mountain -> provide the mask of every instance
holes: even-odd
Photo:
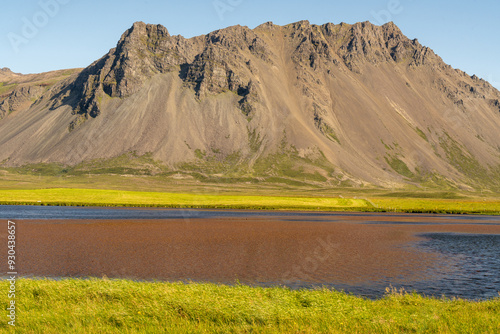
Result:
[[[407,38],[393,22],[379,27],[370,23],[312,25],[307,20],[283,26],[268,22],[253,29],[235,26],[188,39],[170,35],[166,27],[138,22],[123,34],[116,47],[85,69],[34,75],[23,81],[24,77],[2,68],[0,90],[0,160],[4,166],[18,166],[31,163],[57,163],[72,166],[129,155],[144,157],[167,166],[169,170],[189,172],[219,177],[238,176],[265,178],[298,179],[335,185],[371,185],[389,187],[407,184],[451,185],[462,188],[490,186],[500,184],[500,93],[487,82],[449,66],[429,48]]]

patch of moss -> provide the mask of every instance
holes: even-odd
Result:
[[[253,167],[253,172],[256,176],[265,177],[283,177],[306,182],[325,182],[328,180],[325,176],[321,175],[320,170],[324,171],[328,174],[333,174],[335,171],[334,167],[327,161],[324,155],[321,151],[317,152],[311,156],[304,157],[300,156],[297,149],[292,145],[286,146],[278,152],[259,158],[255,163]]]
[[[25,175],[48,176],[78,176],[90,174],[92,175],[96,174],[143,175],[154,175],[168,172],[168,168],[159,161],[154,160],[152,153],[147,153],[143,155],[138,155],[137,152],[131,152],[108,159],[96,159],[83,162],[73,166],[66,165],[55,163],[46,163],[28,164],[18,167],[4,168],[12,173]]]
[[[328,125],[328,124],[323,122],[320,126],[320,129],[322,133],[326,135],[329,139],[338,143],[339,144],[341,144],[339,139],[336,134],[333,128]]]
[[[420,137],[424,139],[424,140],[428,142],[429,141],[426,135],[422,130],[417,127],[416,126],[415,130]]]
[[[3,82],[2,82],[0,86],[0,95],[2,95],[8,93],[13,90],[19,85],[17,84],[7,84]]]
[[[300,181],[287,178],[279,177],[269,177],[265,179],[266,183],[283,184],[291,186],[299,186],[297,187],[311,186],[307,183],[303,182]]]
[[[399,174],[406,177],[411,179],[415,177],[415,175],[401,159],[399,159],[398,155],[394,155],[394,156],[389,155],[385,157],[384,158],[388,165],[395,171]]]
[[[63,174],[67,174],[71,171],[68,167],[62,164],[52,163],[36,163],[34,164],[28,164],[21,166],[13,168],[6,168],[9,172],[19,174],[30,175],[57,176]]]
[[[391,192],[383,194],[377,195],[382,197],[399,198],[424,198],[447,199],[463,199],[467,197],[460,195],[455,192],[447,191],[449,192],[437,191],[415,192],[403,191],[398,192]]]
[[[250,149],[252,153],[254,153],[258,152],[262,144],[263,140],[264,139],[260,137],[260,133],[257,132],[257,129],[250,130],[249,126],[248,128],[247,126],[247,132]]]
[[[168,168],[158,161],[154,160],[152,153],[148,152],[140,156],[135,150],[109,159],[97,159],[81,163],[75,166],[71,167],[69,172],[74,175],[89,174],[116,174],[139,175],[153,175],[166,172]]]
[[[196,158],[200,159],[204,159],[206,156],[206,152],[204,151],[199,150],[201,149],[196,149],[194,153],[195,153]]]
[[[386,150],[393,150],[395,149],[391,146],[387,144],[381,139],[381,143],[385,146]]]
[[[447,160],[460,172],[474,180],[482,182],[490,182],[490,180],[487,169],[481,165],[467,149],[452,138],[445,131],[445,136],[439,138],[439,143],[446,155]]]
[[[214,174],[222,174],[221,176],[217,176],[218,179],[239,176],[243,175],[245,170],[244,165],[240,163],[241,157],[241,152],[237,151],[227,155],[225,155],[218,149],[211,149],[212,153],[208,154],[207,152],[196,149],[195,154],[198,159],[194,161],[182,163],[177,166],[177,169],[183,171],[191,173],[198,173],[204,177],[202,178],[209,178]]]

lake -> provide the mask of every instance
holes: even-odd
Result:
[[[239,283],[262,286],[282,285],[292,288],[312,288],[324,286],[371,298],[382,297],[387,287],[402,288],[427,295],[482,299],[498,297],[500,289],[500,216],[440,215],[369,213],[297,212],[217,210],[52,207],[34,206],[0,206],[1,242],[7,246],[7,219],[16,221],[18,275],[26,277],[100,277],[148,280],[211,282],[230,284]],[[2,268],[3,276],[6,271],[6,250]]]

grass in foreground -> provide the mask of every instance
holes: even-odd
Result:
[[[58,281],[21,279],[17,283],[16,305],[18,306],[15,332],[21,333],[192,333],[422,333],[498,333],[500,329],[500,298],[481,302],[458,300],[426,298],[419,295],[394,292],[379,300],[369,300],[330,290],[291,290],[283,288],[258,288],[239,285],[234,287],[211,284],[151,283],[122,280],[105,280],[97,279],[83,280],[71,279]],[[14,332],[3,317],[0,327],[1,332]],[[1,296],[1,309],[5,311],[8,302],[6,293]],[[8,291],[8,282],[0,281],[0,289]]]

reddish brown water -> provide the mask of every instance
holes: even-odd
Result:
[[[473,218],[459,219],[455,217],[406,215],[343,214],[337,215],[330,214],[271,216],[258,215],[245,217],[244,212],[240,217],[137,220],[83,219],[17,220],[18,274],[27,276],[70,277],[95,277],[195,281],[233,283],[237,280],[243,283],[263,285],[281,284],[293,287],[305,287],[313,285],[325,285],[371,296],[381,294],[386,286],[404,286],[428,293],[435,290],[425,290],[426,286],[437,288],[437,282],[457,273],[455,260],[440,249],[421,246],[430,240],[418,234],[448,232],[487,235],[500,235],[500,221],[495,218],[479,220]],[[2,228],[1,243],[6,244],[6,228]],[[493,280],[493,294],[496,287]]]

